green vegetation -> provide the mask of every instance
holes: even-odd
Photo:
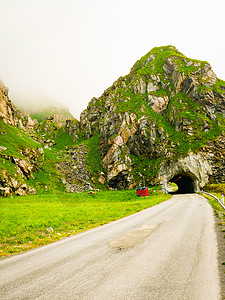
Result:
[[[130,155],[130,156],[132,160],[132,174],[134,178],[137,182],[141,180],[142,182],[139,182],[142,186],[143,182],[143,177],[144,175],[145,181],[148,185],[151,185],[151,179],[154,178],[155,175],[157,175],[160,167],[160,165],[163,160],[163,158],[153,159],[148,159],[144,156],[143,155],[138,157],[133,155]]]
[[[47,111],[43,112],[30,114],[30,116],[32,119],[36,119],[39,123],[45,120],[46,118],[47,117],[51,115],[53,113],[50,111]]]
[[[38,148],[42,148],[42,146],[29,137],[26,133],[19,129],[7,124],[0,120],[0,145],[8,149],[0,153],[0,177],[2,177],[4,173],[4,169],[9,174],[16,178],[17,180],[26,182],[30,186],[35,188],[39,192],[50,192],[63,191],[66,189],[62,183],[60,176],[57,172],[55,167],[55,163],[58,159],[57,158],[57,153],[44,148],[45,156],[43,163],[40,153],[36,160],[38,166],[37,170],[31,172],[32,175],[29,179],[24,177],[23,180],[21,176],[17,174],[17,169],[11,158],[12,156],[27,161],[27,158],[23,152],[23,151],[27,150],[32,151],[33,148],[36,152]],[[68,144],[68,134],[65,134],[66,138],[62,137],[58,139],[61,141],[61,146],[64,145],[64,146]]]
[[[128,89],[125,93],[122,89],[117,89],[117,93],[115,94],[114,101],[118,100],[116,111],[118,113],[128,112],[131,113],[136,113],[139,118],[144,115],[148,115],[148,106],[146,106],[146,99],[147,95],[138,93],[134,94],[131,90]],[[144,111],[139,110],[142,108]],[[123,98],[123,101],[119,100]]]
[[[216,83],[214,84],[213,89],[214,91],[222,94],[225,94],[225,81],[221,80],[222,79],[217,79]]]
[[[176,135],[170,135],[170,140],[172,140],[179,146],[177,149],[179,155],[184,154],[186,155],[189,150],[191,150],[194,152],[200,148],[206,145],[206,142],[210,140],[214,140],[221,134],[223,130],[222,126],[218,124],[217,120],[212,120],[207,117],[202,107],[200,106],[187,95],[183,93],[179,93],[174,97],[173,97],[169,103],[166,115],[165,115],[168,119],[172,118],[174,123],[176,123],[176,120],[183,120],[187,122],[187,126],[192,128],[192,135],[185,133],[185,131],[177,133]],[[168,125],[167,130],[168,132]],[[186,142],[189,141],[189,143]]]
[[[66,147],[70,146],[74,144],[74,142],[71,136],[66,132],[64,128],[58,128],[55,133],[55,135],[54,140],[56,144],[52,147],[55,151],[59,151],[65,149],[65,147]]]
[[[57,172],[55,164],[56,161],[58,161],[57,157],[57,153],[55,153],[47,149],[45,149],[45,159],[43,163],[43,166],[39,166],[37,172],[33,172],[33,179],[32,177],[28,180],[26,180],[27,184],[35,188],[38,194],[39,193],[54,193],[63,192],[65,191],[65,187],[62,182],[61,177],[61,175]]]
[[[176,183],[172,182],[169,182],[167,187],[168,189],[173,191],[174,192],[178,191],[178,187]]]
[[[223,208],[221,206],[215,199],[210,196],[206,195],[203,196],[206,197],[209,201],[209,202],[211,205],[214,211],[214,213],[218,219],[220,219],[222,227],[223,225],[224,227],[224,233],[225,231],[225,212]],[[213,193],[214,195],[216,194],[214,193]]]
[[[100,155],[99,146],[100,142],[99,133],[86,140],[84,142],[87,146],[88,151],[86,156],[87,164],[89,171],[94,177],[98,178],[98,174],[105,171],[102,166],[102,160]],[[97,188],[101,188],[103,187],[102,185],[98,186],[96,185]]]
[[[221,183],[223,184],[211,184],[207,185],[204,187],[204,191],[205,191],[209,193],[214,194],[216,196],[220,198],[222,194],[225,196],[225,183]]]
[[[12,162],[8,160],[3,157],[0,157],[0,178],[3,179],[4,177],[4,170],[6,170],[8,174],[12,175],[15,174],[16,174],[16,165],[12,163]]]
[[[84,193],[74,194],[65,193],[55,194],[27,196],[0,199],[0,256],[5,256],[34,248],[54,241],[70,235],[79,233],[84,231],[113,221],[155,205],[170,198],[170,195],[165,195],[158,191],[151,189],[149,197],[136,197],[136,190],[122,191],[106,191],[93,194]]]
[[[164,74],[163,66],[165,65],[165,62],[167,58],[172,57],[174,62],[175,62],[179,71],[184,73],[186,75],[190,74],[194,72],[207,63],[206,61],[201,61],[188,58],[180,52],[173,46],[168,46],[160,47],[156,47],[154,48],[139,60],[136,62],[131,71],[131,75],[135,72],[144,77],[147,78],[149,77],[149,74],[159,75],[160,74]],[[191,65],[187,67],[185,63],[186,60],[186,62],[190,61],[196,63],[198,64],[196,65]],[[149,60],[150,59],[149,63],[144,63]]]

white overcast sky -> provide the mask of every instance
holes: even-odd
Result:
[[[180,51],[188,57],[208,61],[219,78],[225,79],[225,0],[219,0],[129,0],[0,0],[0,77],[9,88],[11,100],[30,97],[30,101],[37,101],[29,95],[42,94],[52,98],[68,107],[70,111],[75,117],[79,118],[80,112],[85,109],[92,97],[98,97],[121,76],[128,74],[133,64],[155,46],[174,45]]]

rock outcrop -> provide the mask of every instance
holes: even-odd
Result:
[[[87,153],[87,147],[83,144],[78,145],[80,146],[68,147],[66,154],[63,155],[62,160],[56,163],[58,169],[62,175],[62,180],[66,187],[67,192],[79,192],[91,190],[95,189],[90,183],[91,173],[88,171],[85,158]]]
[[[8,89],[2,81],[0,79],[0,118],[4,120],[4,122],[8,123],[9,124],[14,125],[14,119],[15,109],[8,97]]]
[[[28,130],[33,129],[36,122],[30,118],[30,116],[24,113],[23,113],[15,107],[11,101],[8,96],[8,89],[2,81],[0,79],[0,117],[4,122],[13,126],[19,127],[24,130]]]
[[[80,131],[80,122],[76,119],[70,119],[66,120],[66,124],[65,127],[66,130],[73,139],[74,143],[75,142],[78,140]]]
[[[5,197],[10,196],[13,194],[20,196],[36,194],[36,190],[28,185],[24,182],[20,180],[22,179],[16,180],[16,178],[8,174],[6,170],[3,170],[0,175],[0,196],[1,196]]]
[[[36,194],[36,190],[28,185],[25,181],[27,179],[33,178],[33,173],[37,172],[38,168],[42,167],[44,159],[44,153],[41,148],[36,150],[34,149],[25,149],[21,151],[21,155],[25,158],[21,158],[10,155],[4,154],[4,150],[8,150],[6,148],[0,152],[0,158],[2,158],[2,165],[0,169],[0,196],[9,196],[13,194],[18,195],[23,195]],[[12,163],[15,167],[15,171],[13,175],[8,173],[6,169],[4,169],[4,165],[7,161]]]

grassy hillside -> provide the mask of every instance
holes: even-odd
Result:
[[[46,118],[54,114],[56,114],[58,117],[59,118],[63,120],[70,119],[73,117],[65,108],[56,107],[52,106],[53,107],[49,106],[51,107],[46,107],[45,109],[38,111],[40,112],[34,113],[30,113],[30,117],[33,119],[35,119],[39,122],[43,122]]]
[[[39,192],[49,192],[64,191],[64,187],[61,181],[60,177],[55,168],[55,161],[57,161],[57,153],[48,149],[43,148],[42,145],[37,143],[32,139],[23,131],[10,125],[6,124],[0,119],[0,146],[7,148],[8,149],[0,151],[0,178],[5,170],[11,176],[15,178],[19,181],[24,181],[27,185],[35,188]],[[35,163],[37,164],[37,168],[31,172],[30,178],[27,178],[19,173],[18,174],[18,169],[12,158],[18,158],[28,162],[28,157],[24,154],[30,151],[40,149],[41,147],[44,151],[44,158],[43,162],[40,154]],[[63,144],[63,138],[60,139],[61,144]],[[67,140],[65,142],[67,145]]]
[[[0,121],[0,146],[6,147],[8,149],[4,151],[4,154],[9,155],[14,155],[18,157],[23,157],[21,154],[21,150],[23,150],[27,148],[36,148],[40,146],[35,141],[28,137],[28,135],[24,132],[18,128],[16,128],[10,125],[5,123],[1,118]]]
[[[50,193],[65,192],[65,186],[62,182],[61,177],[62,177],[56,167],[56,162],[63,161],[70,161],[71,158],[68,152],[71,147],[75,147],[80,144],[85,144],[87,148],[86,160],[86,164],[91,176],[96,178],[96,188],[104,188],[103,185],[98,184],[98,176],[99,172],[104,171],[101,164],[101,160],[99,152],[99,135],[94,136],[86,140],[81,139],[77,142],[74,142],[72,137],[66,131],[65,126],[61,127],[51,120],[46,120],[38,124],[32,134],[33,140],[27,133],[20,129],[7,124],[0,120],[0,146],[2,147],[0,153],[0,179],[4,177],[6,171],[9,177],[13,178],[22,184],[24,182],[29,186],[36,189],[37,193]],[[14,160],[19,159],[29,163],[29,159],[30,153],[37,155],[32,161],[34,163],[35,167],[28,178],[19,172],[19,170]],[[40,153],[39,154],[40,149],[44,154],[44,159]]]

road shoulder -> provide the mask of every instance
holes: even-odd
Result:
[[[222,264],[225,262],[225,226],[222,224],[220,219],[215,216],[214,215],[215,223],[215,229],[217,237],[218,251],[218,265],[220,280],[221,294],[221,298],[224,299],[225,299],[225,265]]]

